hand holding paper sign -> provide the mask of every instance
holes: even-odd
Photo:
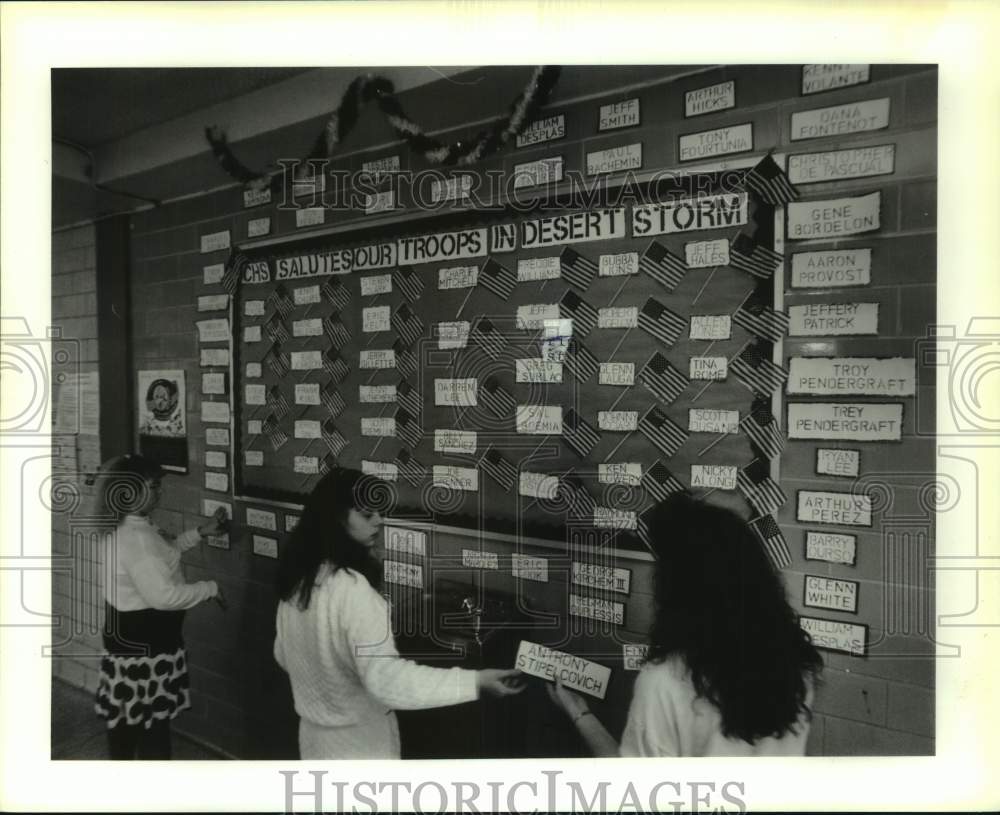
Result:
[[[574,723],[581,717],[590,713],[589,704],[581,695],[565,688],[560,679],[557,675],[554,684],[545,686],[550,700],[566,714]]]
[[[220,506],[216,508],[209,522],[203,524],[198,527],[198,532],[203,538],[214,535],[224,534],[228,528],[228,515],[226,509]]]
[[[580,695],[563,687],[561,678],[557,675],[553,684],[546,687],[549,697],[555,705],[563,710],[580,733],[594,756],[601,757],[617,757],[620,753],[619,745],[596,716],[590,711],[588,702]]]
[[[513,669],[484,669],[477,672],[477,685],[481,693],[484,692],[496,697],[501,698],[518,694],[522,692],[526,686],[523,679],[523,675],[520,671]]]

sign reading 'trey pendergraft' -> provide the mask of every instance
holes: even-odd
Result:
[[[903,396],[913,395],[915,391],[915,358],[859,358],[853,357],[831,358],[792,357],[789,361],[789,376],[786,388],[788,394],[831,395]]]
[[[558,677],[564,686],[601,699],[605,698],[611,673],[611,669],[599,664],[571,654],[551,649],[545,646],[527,641],[520,641],[515,663],[515,667],[524,673],[554,682]]]

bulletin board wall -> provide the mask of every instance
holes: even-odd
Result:
[[[250,247],[233,254],[227,274],[234,289],[235,489],[247,497],[301,503],[328,469],[342,465],[375,473],[392,485],[371,500],[396,517],[565,540],[568,528],[586,529],[621,548],[645,548],[643,514],[654,502],[683,487],[701,495],[720,490],[736,495],[738,473],[756,460],[759,478],[771,474],[771,463],[744,431],[750,414],[770,415],[774,384],[744,361],[753,354],[772,359],[767,315],[774,303],[774,208],[743,187],[744,171],[690,173],[656,183],[606,188],[602,200],[583,208],[573,199],[540,196],[530,213],[504,207],[398,220],[336,234]]]

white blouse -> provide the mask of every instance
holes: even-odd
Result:
[[[117,529],[115,537],[109,541],[105,562],[106,573],[104,592],[106,601],[120,611],[134,611],[147,609],[168,610],[183,610],[218,595],[218,585],[212,580],[189,583],[185,581],[180,562],[182,553],[198,544],[201,538],[197,530],[188,530],[169,542],[145,516],[126,515]]]

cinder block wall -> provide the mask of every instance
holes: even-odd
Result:
[[[882,190],[882,230],[835,244],[873,248],[872,284],[862,290],[785,290],[785,303],[878,301],[881,305],[879,337],[836,342],[837,352],[818,355],[916,356],[914,343],[934,320],[936,201],[936,70],[927,66],[874,66],[869,84],[806,97],[800,96],[800,67],[743,66],[708,71],[614,96],[640,96],[644,113],[642,127],[617,140],[609,136],[559,141],[558,149],[510,151],[484,163],[484,170],[557,153],[565,155],[567,169],[582,168],[588,149],[643,140],[646,168],[676,166],[677,134],[753,120],[756,149],[807,152],[873,144],[896,143],[896,171],[890,176],[802,187],[805,200]],[[922,486],[933,479],[933,378],[918,356],[918,397],[906,400],[903,443],[843,445],[861,448],[862,476],[894,486],[894,504],[876,506],[875,526],[858,532],[858,564],[848,567],[804,561],[805,526],[795,522],[795,492],[800,489],[846,490],[845,481],[815,476],[815,444],[790,441],[782,461],[782,482],[791,499],[778,515],[794,558],[784,575],[794,606],[815,616],[869,625],[871,654],[866,658],[826,652],[826,682],[819,695],[809,750],[812,754],[933,754],[934,668],[929,628],[934,600],[919,559],[933,551],[933,507],[920,499]],[[223,261],[226,253],[199,254],[201,235],[229,229],[235,243],[246,239],[247,220],[270,213],[273,234],[295,233],[293,213],[242,208],[239,188],[229,188],[138,214],[132,220],[133,368],[182,368],[186,373],[190,474],[168,477],[157,522],[173,532],[197,523],[205,498],[232,501],[231,496],[204,490],[205,428],[200,421],[200,374],[196,326],[198,294],[221,293],[221,287],[203,284],[203,266]],[[232,602],[227,615],[210,605],[191,611],[186,628],[196,709],[177,724],[243,758],[293,754],[296,727],[285,680],[272,661],[274,561],[254,555],[244,522],[247,503],[237,502],[230,550],[203,548],[185,557],[190,579],[218,579]],[[447,139],[467,137],[482,125],[468,126],[500,111],[516,86],[510,69],[489,70],[476,101],[456,112],[451,86],[442,82],[406,93],[405,106],[430,129],[449,128]],[[891,99],[890,127],[875,134],[791,143],[788,133],[791,112],[886,96]],[[566,113],[568,124],[595,113],[598,100],[563,105],[570,97],[681,74],[680,69],[567,69],[546,113]],[[804,574],[828,574],[862,582],[858,615],[802,609]],[[682,111],[683,92],[735,78],[737,108],[691,120],[646,118],[645,110]],[[650,619],[649,561],[631,561],[633,591],[626,600],[626,623],[617,640],[641,642]],[[357,168],[365,145],[391,142],[391,133],[374,111],[365,111],[334,168]],[[520,581],[532,607],[565,617],[566,577],[552,567],[547,585]],[[616,679],[598,713],[613,730],[621,726],[634,676],[612,661]],[[501,570],[477,577],[458,568],[450,577],[513,591],[515,584],[503,561],[515,547],[499,539],[483,545],[501,555]],[[570,632],[570,648],[584,654],[621,652],[611,633],[584,629]],[[442,565],[460,563],[461,548],[475,548],[467,537],[435,534],[430,555]],[[529,726],[547,743],[573,749],[558,717],[542,715]],[[273,133],[245,147],[255,156],[288,155],[289,133]],[[785,341],[785,357],[815,353],[804,341]],[[304,145],[322,122],[296,126]],[[403,167],[421,168],[400,145]],[[553,551],[528,545],[523,551],[549,557]],[[795,251],[833,245],[801,241]],[[327,222],[363,217],[339,212]]]

